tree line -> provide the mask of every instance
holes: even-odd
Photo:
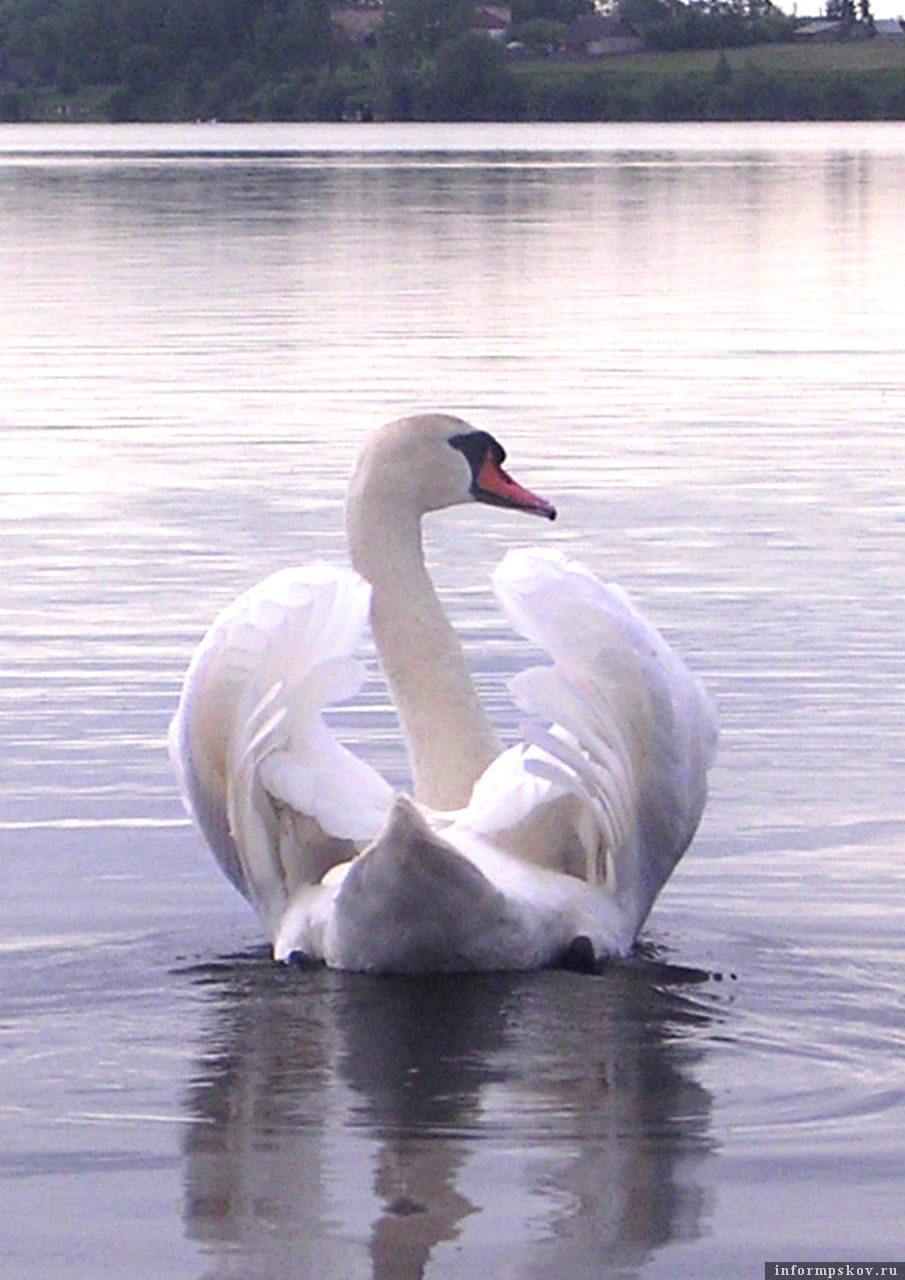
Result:
[[[109,90],[108,108],[113,116],[156,119],[245,113],[256,106],[266,110],[265,95],[297,76],[306,81],[339,64],[339,57],[327,0],[0,0],[0,69],[8,86],[56,89],[64,98],[88,87],[106,86]]]
[[[15,121],[68,110],[89,96],[95,115],[114,120],[327,120],[380,118],[390,120],[719,118],[764,113],[763,99],[772,91],[756,75],[735,76],[718,63],[713,75],[650,88],[611,69],[577,67],[566,76],[546,74],[544,66],[518,64],[502,45],[474,29],[475,0],[383,0],[380,22],[368,39],[354,39],[331,17],[331,0],[0,0],[0,118]],[[727,48],[790,39],[794,23],[768,0],[620,0],[620,15],[654,49]],[[593,0],[514,0],[508,39],[525,52],[554,48],[575,18],[594,11]],[[795,86],[775,85],[793,111]],[[828,0],[853,12],[856,0]],[[858,0],[862,17],[869,14],[869,0]]]

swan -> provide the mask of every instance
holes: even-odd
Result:
[[[311,960],[344,970],[398,972],[593,967],[609,956],[628,954],[654,900],[693,837],[703,812],[718,728],[713,707],[702,686],[620,588],[600,582],[585,566],[551,548],[510,549],[492,576],[496,595],[513,628],[552,660],[519,672],[509,688],[526,722],[525,741],[504,749],[480,703],[458,641],[429,577],[422,548],[422,516],[456,504],[477,501],[554,520],[555,509],[504,471],[505,451],[493,435],[439,412],[404,418],[380,428],[366,441],[351,476],[345,508],[351,569],[317,564],[280,570],[244,594],[216,619],[191,660],[168,738],[185,805],[226,875],[257,911],[278,960]],[[327,706],[356,696],[366,676],[356,651],[369,624],[402,729],[412,774],[411,795],[399,793],[337,740],[323,717]]]

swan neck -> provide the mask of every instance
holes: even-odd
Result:
[[[444,611],[425,565],[419,517],[397,511],[373,521],[354,504],[347,510],[347,525],[352,566],[372,584],[371,625],[377,649],[403,729],[412,770],[415,799],[430,807],[443,810],[464,808],[479,777],[501,748],[481,706],[460,644]]]

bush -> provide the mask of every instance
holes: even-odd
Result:
[[[497,119],[508,120],[518,119],[521,114],[521,92],[501,48],[485,36],[475,33],[467,33],[440,46],[436,54],[432,80],[426,87],[425,109],[429,118],[460,121]]]

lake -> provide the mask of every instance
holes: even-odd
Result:
[[[533,1279],[760,1280],[765,1260],[887,1260],[905,1256],[905,960],[905,727],[905,256],[901,250],[905,126],[0,126],[0,529],[6,566],[0,581],[0,1060],[2,1277],[409,1280]],[[212,617],[241,590],[281,565],[344,557],[341,508],[345,480],[365,432],[399,414],[433,407],[459,413],[504,441],[514,474],[560,508],[550,528],[480,507],[432,518],[429,555],[503,735],[518,733],[505,681],[529,660],[490,600],[489,571],[512,544],[556,545],[626,587],[703,677],[719,708],[723,735],[703,825],[644,928],[637,955],[593,977],[560,972],[396,979],[273,966],[250,911],[222,878],[183,815],[165,753],[165,732],[191,652]],[[403,787],[406,762],[377,676],[355,704],[335,713],[339,733]]]

